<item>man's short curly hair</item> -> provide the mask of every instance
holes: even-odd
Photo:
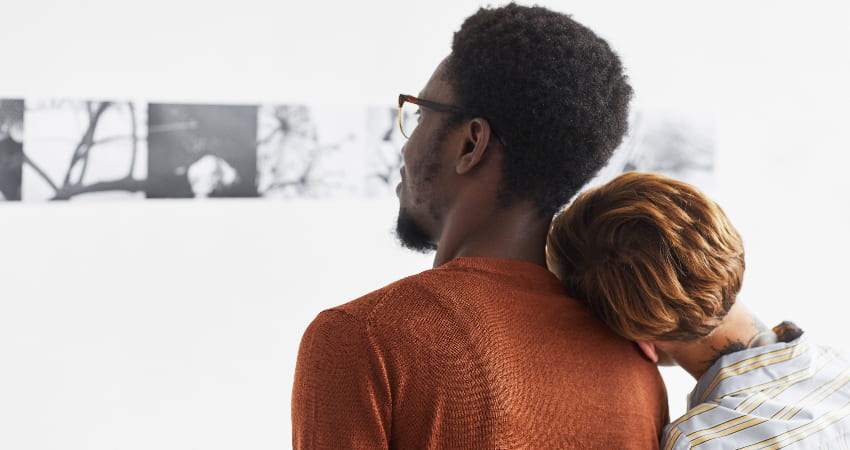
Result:
[[[568,293],[583,302],[614,331],[631,340],[689,341],[709,335],[731,308],[741,287],[745,265],[743,245],[740,236],[720,207],[691,185],[656,174],[629,172],[600,187],[579,195],[574,202],[554,219],[548,238],[547,261],[551,270],[560,278]]]
[[[632,92],[618,57],[604,40],[566,15],[540,7],[525,7],[512,4],[494,9],[482,9],[468,18],[454,35],[452,51],[446,61],[445,77],[453,87],[459,104],[482,114],[505,143],[503,173],[500,197],[504,200],[515,198],[533,200],[543,214],[551,216],[589,181],[607,161],[627,130],[628,106]]]

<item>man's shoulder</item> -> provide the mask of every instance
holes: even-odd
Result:
[[[386,353],[389,347],[402,348],[402,353],[415,350],[423,340],[445,338],[457,329],[454,314],[457,310],[444,294],[445,287],[435,288],[433,269],[398,280],[346,303],[322,311],[313,320],[306,330],[302,341],[320,342],[326,346],[339,346],[339,342],[357,342],[380,353]]]
[[[403,278],[346,303],[329,309],[329,311],[336,311],[343,312],[357,320],[367,322],[371,322],[381,315],[377,312],[387,309],[396,310],[406,310],[412,312],[423,308],[434,307],[439,304],[439,296],[434,281],[440,278],[439,271],[428,270]]]
[[[419,281],[423,274],[417,274],[399,280],[346,303],[323,310],[310,322],[302,337],[302,353],[310,354],[336,352],[340,358],[349,357],[359,352],[366,351],[376,345],[375,336],[384,334],[392,323],[404,324],[406,318],[415,316],[411,307],[417,297],[424,296]],[[387,304],[406,309],[388,318],[385,312]]]

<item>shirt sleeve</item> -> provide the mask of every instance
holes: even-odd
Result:
[[[689,440],[679,428],[670,425],[665,428],[665,432],[661,444],[661,450],[687,450],[692,448]]]
[[[356,318],[341,310],[328,310],[319,314],[305,332],[301,342],[296,366],[292,400],[292,436],[294,449],[323,449],[327,448],[376,449],[388,449],[390,428],[391,402],[389,386],[383,361],[375,350],[364,323]]]

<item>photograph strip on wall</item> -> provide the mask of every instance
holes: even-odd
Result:
[[[396,107],[305,104],[222,105],[179,103],[153,103],[129,100],[19,99],[0,99],[0,201],[75,201],[213,198],[326,199],[393,198],[403,162],[401,150],[405,140],[398,127]],[[713,183],[716,148],[712,117],[637,106],[632,113],[630,131],[609,162],[589,186],[598,185],[623,172],[633,170],[661,173],[702,187]]]

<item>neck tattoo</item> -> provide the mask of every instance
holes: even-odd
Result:
[[[776,334],[772,329],[767,328],[764,324],[755,317],[750,317],[752,328],[755,332],[746,342],[746,343],[739,339],[726,338],[727,344],[721,348],[710,347],[713,353],[711,359],[703,361],[708,368],[712,365],[722,356],[744,350],[774,343],[778,340]]]

